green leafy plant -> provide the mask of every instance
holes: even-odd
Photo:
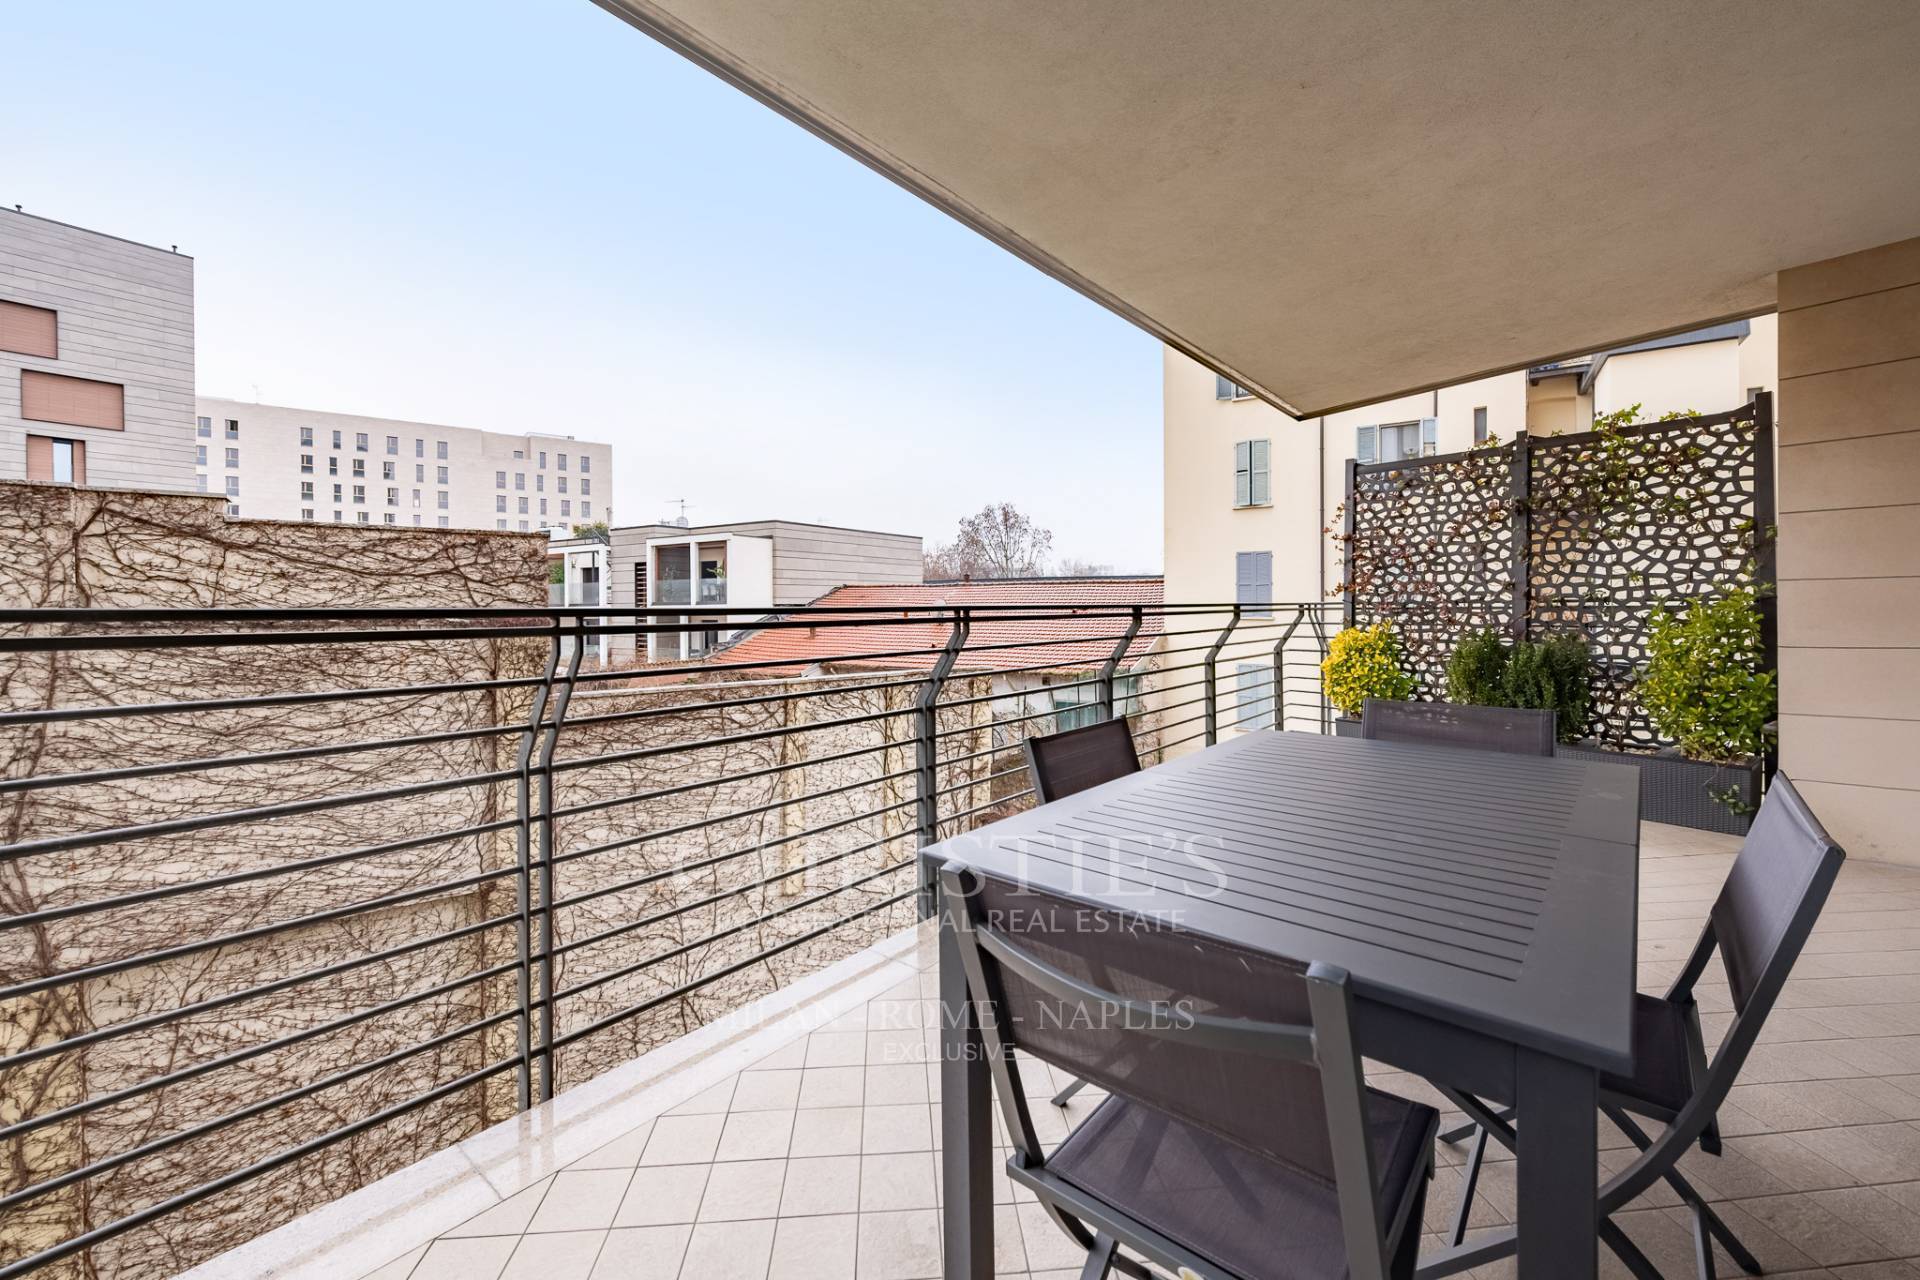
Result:
[[[1411,700],[1417,686],[1401,664],[1400,642],[1391,623],[1383,621],[1368,627],[1349,627],[1335,636],[1329,647],[1329,655],[1322,663],[1323,686],[1328,701],[1348,716],[1359,716],[1367,699]]]
[[[1505,694],[1505,678],[1510,652],[1507,643],[1498,631],[1488,628],[1469,633],[1455,648],[1446,665],[1446,688],[1448,701],[1456,704],[1489,706],[1503,705]]]
[[[1777,672],[1765,669],[1758,591],[1748,586],[1711,599],[1699,599],[1680,611],[1658,610],[1650,617],[1649,659],[1638,684],[1639,698],[1657,729],[1692,759],[1735,762],[1760,753],[1765,746],[1765,726],[1777,712]]]
[[[1591,704],[1589,647],[1580,637],[1568,634],[1557,634],[1537,642],[1520,642],[1514,646],[1504,671],[1502,705],[1526,709],[1547,709],[1555,711],[1558,736],[1564,741],[1581,737],[1587,726]]]

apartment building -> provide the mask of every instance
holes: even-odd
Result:
[[[617,608],[677,609],[676,619],[707,624],[689,632],[653,635],[647,656],[665,662],[697,655],[733,638],[757,615],[716,612],[745,609],[762,613],[810,602],[846,584],[917,583],[922,579],[922,539],[918,536],[777,520],[698,526],[669,522],[612,529],[607,584],[610,603]],[[638,656],[633,636],[610,637],[609,660],[616,663]]]
[[[194,377],[194,261],[186,255],[8,209],[0,211],[0,478],[67,484],[189,491],[196,487],[191,459]]]
[[[601,522],[610,518],[611,447],[558,435],[509,433],[203,397],[199,400],[191,455],[199,491],[226,495],[229,515],[274,519],[518,531],[569,530],[576,524]]]
[[[1338,547],[1326,533],[1343,503],[1346,460],[1381,461],[1462,450],[1487,439],[1589,430],[1595,417],[1639,404],[1647,419],[1678,411],[1716,412],[1737,407],[1777,380],[1777,317],[1766,315],[1398,398],[1308,420],[1294,420],[1170,348],[1163,357],[1166,599],[1173,602],[1321,600],[1342,578]]]

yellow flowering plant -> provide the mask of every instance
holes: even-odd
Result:
[[[1383,621],[1367,627],[1348,627],[1334,637],[1329,647],[1329,655],[1322,663],[1323,688],[1328,701],[1346,715],[1359,717],[1367,698],[1409,701],[1417,689],[1413,678],[1402,666],[1399,640],[1390,621]]]

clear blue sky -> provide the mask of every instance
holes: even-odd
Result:
[[[0,203],[196,256],[199,390],[208,394],[464,425],[566,432],[615,444],[615,519],[651,520],[685,497],[697,522],[776,516],[949,536],[958,517],[991,501],[1012,500],[1056,532],[1056,553],[1138,569],[1160,566],[1160,354],[1156,343],[582,0],[340,0],[311,4],[101,2],[0,6]]]

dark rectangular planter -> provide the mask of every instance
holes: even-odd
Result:
[[[1556,755],[1631,765],[1641,770],[1640,815],[1643,820],[1745,836],[1760,799],[1762,768],[1758,758],[1746,764],[1724,764],[1667,756],[1626,752],[1562,743],[1557,746]],[[1732,804],[1720,798],[1731,790],[1735,793]]]
[[[1361,734],[1361,723],[1360,719],[1341,716],[1335,718],[1332,722],[1334,732],[1336,736],[1351,737],[1358,738]]]

